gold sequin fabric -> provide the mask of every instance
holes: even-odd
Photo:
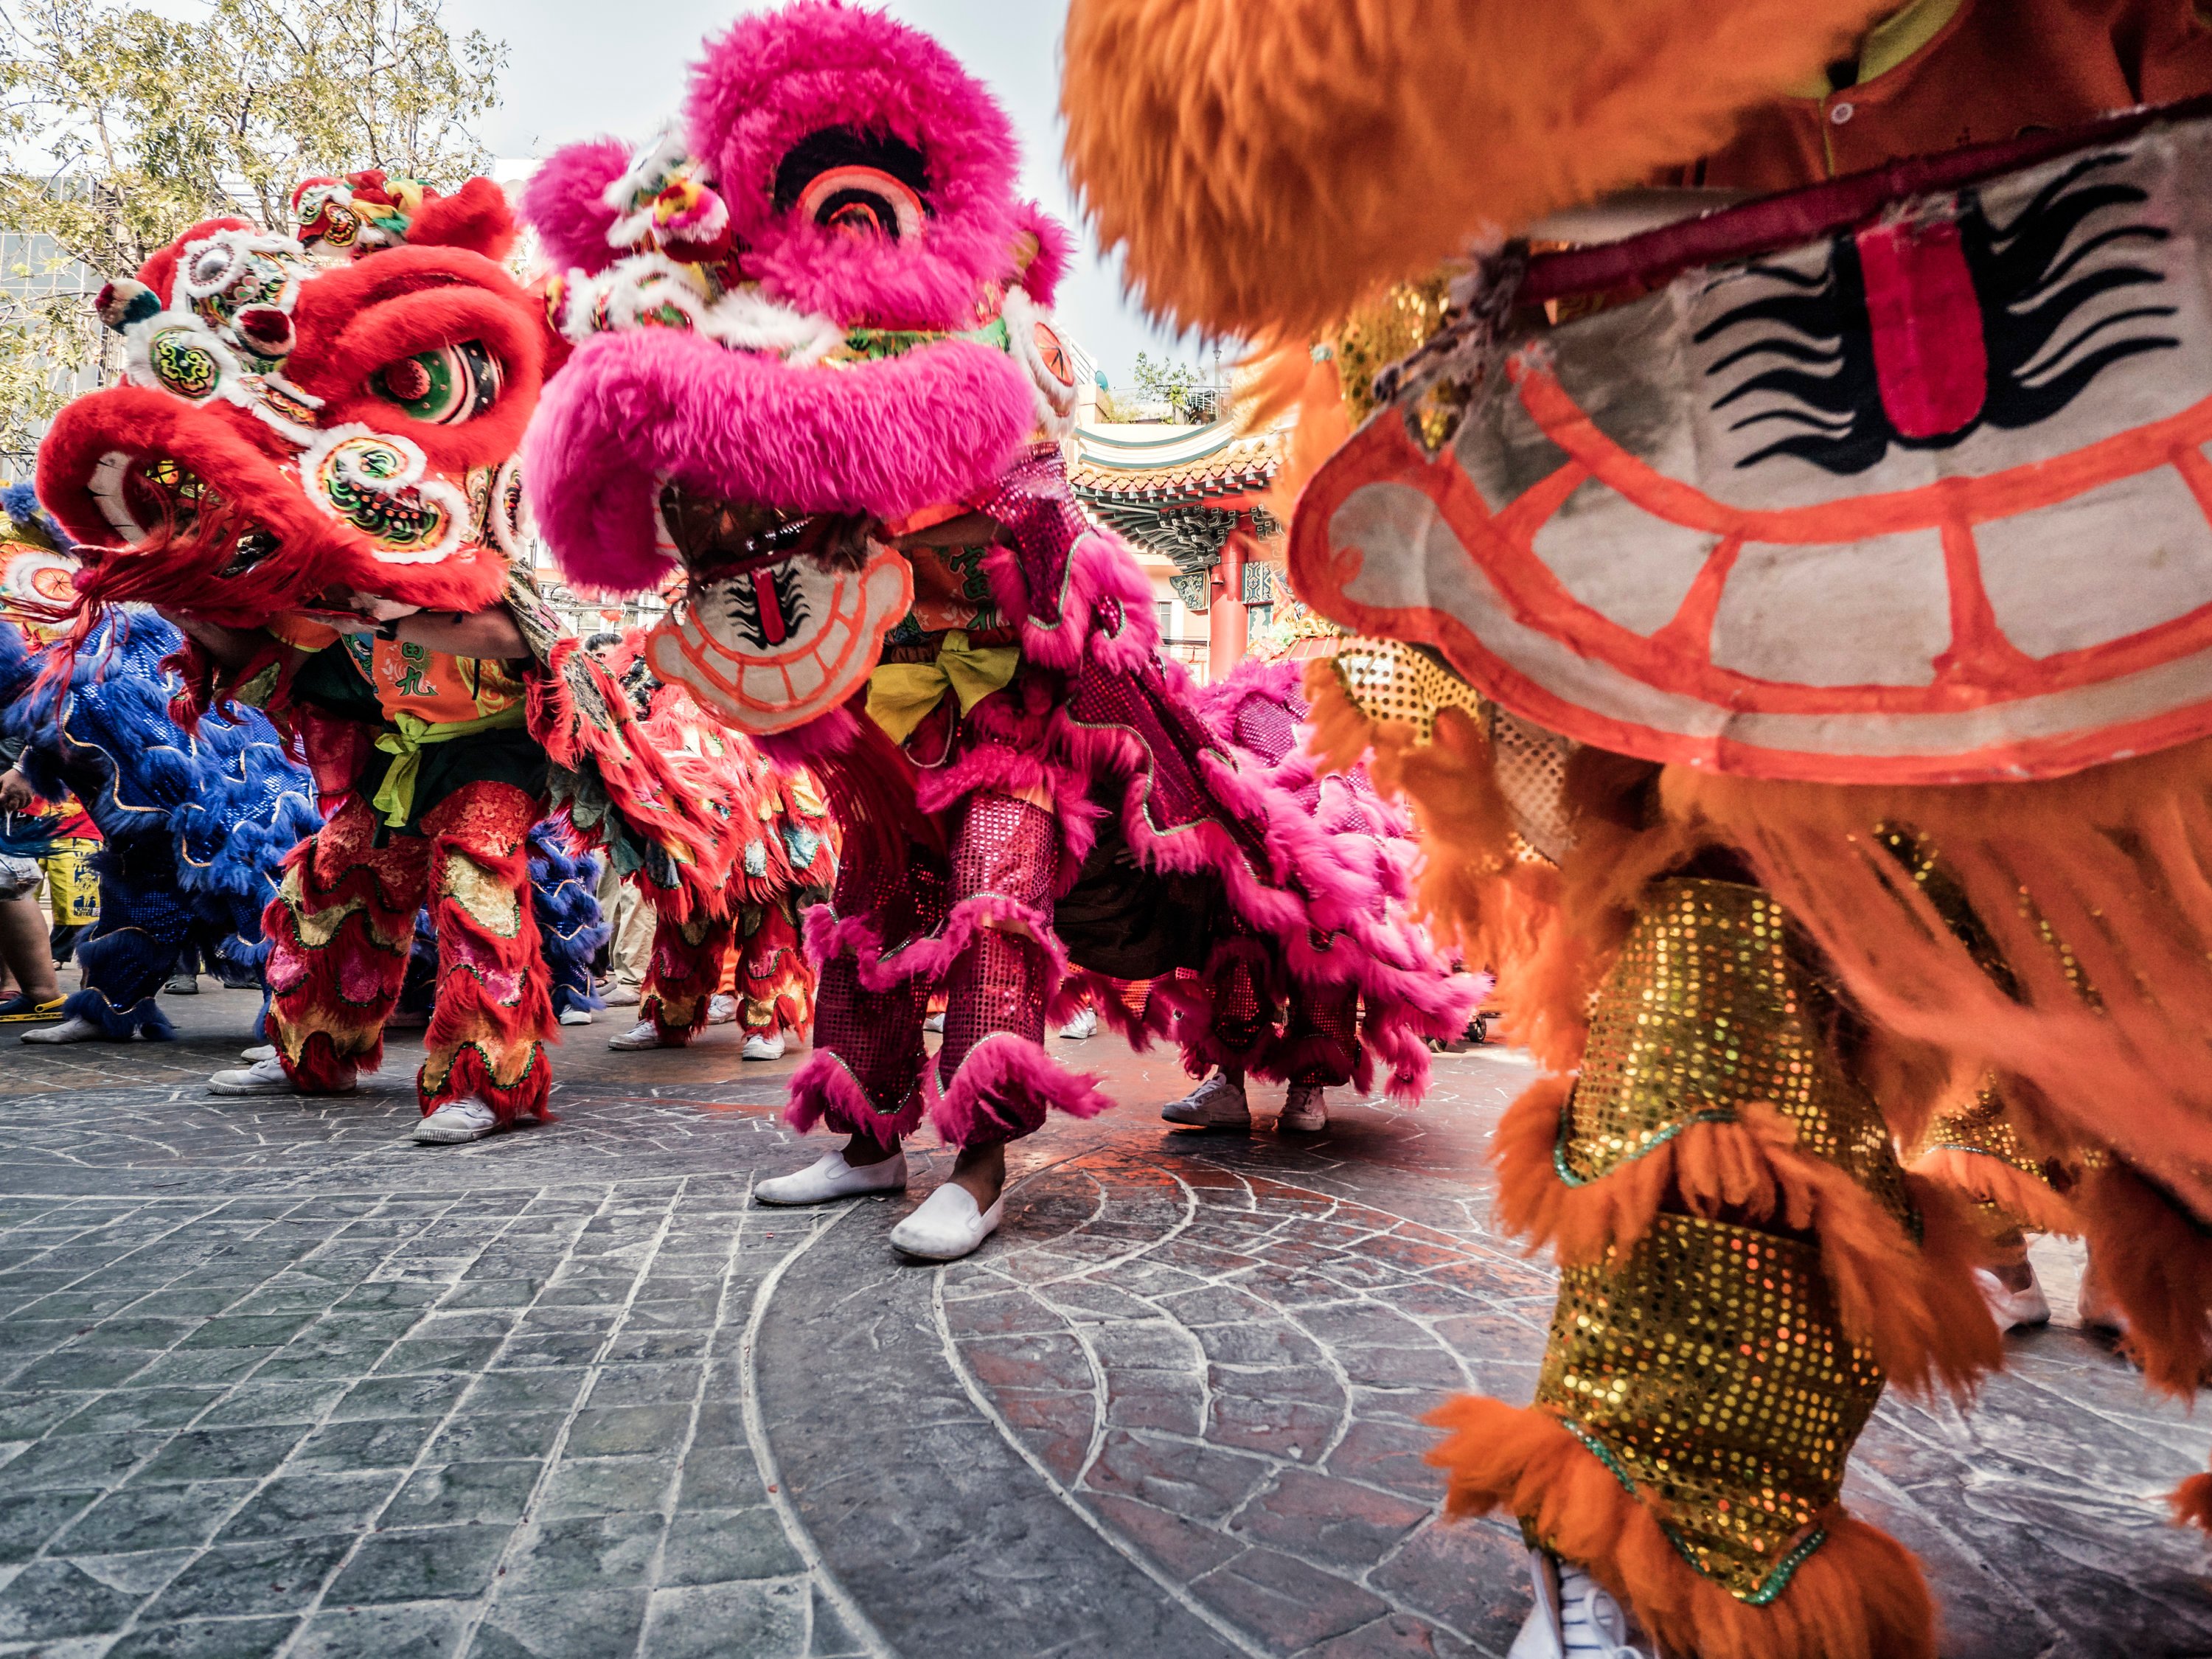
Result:
[[[1882,1376],[1872,1359],[1843,1337],[1814,1246],[1746,1228],[1666,1213],[1636,1246],[1599,1264],[1565,1269],[1535,1403],[1557,1415],[1639,1500],[1652,1507],[1688,1564],[1741,1600],[1761,1605],[1781,1593],[1795,1570],[1823,1540],[1817,1518],[1838,1500],[1849,1452],[1881,1395]]]
[[[1431,741],[1436,714],[1444,708],[1459,708],[1482,722],[1486,704],[1474,688],[1436,657],[1401,641],[1362,635],[1346,640],[1330,661],[1347,698],[1372,721],[1409,723],[1419,744]]]
[[[1337,362],[1340,387],[1346,414],[1356,427],[1374,411],[1373,382],[1383,369],[1407,356],[1428,341],[1439,329],[1449,305],[1449,278],[1440,271],[1423,280],[1395,287],[1370,304],[1357,310],[1329,343]]]
[[[2030,1154],[2004,1112],[2003,1104],[1993,1084],[1984,1082],[1972,1103],[1958,1111],[1936,1115],[1912,1153],[1915,1160],[1932,1151],[1954,1150],[1991,1157],[2039,1181],[2051,1184],[2051,1170],[2044,1160]]]
[[[1585,1057],[1562,1130],[1557,1169],[1569,1185],[1588,1184],[1661,1146],[1693,1123],[1735,1121],[1747,1103],[1765,1103],[1796,1125],[1799,1148],[1844,1169],[1891,1214],[1917,1233],[1917,1224],[1886,1127],[1872,1098],[1839,1066],[1828,1039],[1833,1002],[1778,903],[1757,886],[1710,879],[1676,878],[1654,883],[1596,1003]]]

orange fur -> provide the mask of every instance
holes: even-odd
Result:
[[[1935,1659],[1934,1609],[1916,1562],[1896,1541],[1836,1507],[1820,1518],[1829,1537],[1798,1569],[1784,1593],[1764,1608],[1745,1605],[1691,1569],[1665,1535],[1657,1517],[1551,1415],[1478,1396],[1461,1396],[1426,1419],[1451,1432],[1428,1460],[1449,1471],[1449,1513],[1455,1517],[1503,1509],[1523,1520],[1561,1558],[1581,1564],[1637,1614],[1668,1650],[1709,1659]]]
[[[1729,135],[1735,115],[1796,82],[1895,0],[1553,0],[1539,9],[1515,0],[1077,0],[1064,36],[1067,162],[1105,247],[1127,246],[1128,270],[1148,309],[1181,326],[1281,341],[1310,339],[1367,293],[1462,252],[1473,238],[1632,183],[1708,152]]]
[[[2157,1391],[2189,1401],[2212,1375],[2212,1233],[2193,1221],[2159,1188],[2124,1165],[2114,1164],[2090,1171],[2075,1199],[2098,1275],[2129,1322],[2123,1346],[2143,1370],[2146,1383]]]
[[[1668,1141],[1586,1186],[1571,1187],[1559,1178],[1553,1154],[1572,1085],[1567,1079],[1547,1076],[1531,1086],[1510,1109],[1497,1130],[1492,1155],[1499,1172],[1497,1218],[1533,1249],[1552,1243],[1563,1265],[1592,1264],[1638,1243],[1665,1208],[1750,1226],[1772,1226],[1814,1238],[1844,1334],[1871,1352],[1895,1387],[1912,1395],[1930,1395],[1939,1387],[1963,1400],[2003,1360],[2000,1334],[1970,1275],[1987,1250],[1971,1215],[1954,1195],[1923,1181],[1911,1182],[1923,1227],[1919,1244],[1840,1168],[1796,1149],[1796,1127],[1771,1108],[1752,1102],[1735,1123],[1693,1123]]]
[[[2212,1534],[2212,1474],[2200,1474],[2185,1479],[2170,1496],[2169,1501],[2178,1522],[2194,1526]]]
[[[2075,1206],[2050,1184],[1992,1155],[1957,1147],[1933,1148],[1913,1163],[1912,1170],[1972,1200],[1993,1205],[2004,1212],[2010,1224],[2038,1232],[2078,1237],[2082,1227]]]
[[[2023,1081],[2063,1142],[2110,1146],[2178,1194],[2199,1216],[2212,1218],[2212,742],[2202,742],[2053,781],[1924,788],[1800,786],[1668,769],[1661,787],[1667,815],[1689,834],[1739,848],[1764,884],[1816,940],[1860,1009],[1877,1027]],[[1931,842],[1990,935],[2012,985],[1996,981],[1950,929],[1905,867],[1872,845],[1870,825],[1908,823]],[[2095,995],[2080,994],[2045,927],[2074,953]]]

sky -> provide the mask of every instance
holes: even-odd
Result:
[[[447,24],[458,33],[474,27],[509,46],[501,106],[481,120],[478,137],[500,158],[543,157],[566,143],[610,134],[636,145],[678,112],[690,66],[705,38],[757,5],[679,0],[444,0]],[[1065,331],[1092,355],[1116,387],[1127,387],[1139,351],[1211,364],[1211,348],[1192,338],[1179,342],[1154,328],[1123,295],[1117,271],[1098,258],[1095,240],[1078,220],[1060,161],[1061,135],[1056,105],[1064,0],[890,0],[885,9],[938,38],[988,85],[1007,109],[1024,144],[1024,189],[1078,232],[1081,252],[1057,300],[1057,316]]]

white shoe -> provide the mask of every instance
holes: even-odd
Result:
[[[1537,1601],[1508,1653],[1508,1659],[1654,1659],[1653,1650],[1636,1644],[1628,1619],[1617,1602],[1578,1565],[1556,1561],[1542,1551],[1532,1551],[1530,1564]]]
[[[198,994],[199,990],[197,975],[176,974],[167,979],[162,988],[162,994],[175,995]]]
[[[943,1261],[960,1259],[973,1252],[1001,1223],[1004,1197],[994,1200],[988,1210],[979,1211],[972,1195],[958,1183],[947,1180],[891,1231],[890,1241],[895,1249],[921,1259]]]
[[[944,1035],[945,1017],[943,1012],[928,1014],[923,1023],[923,1030],[929,1034]]]
[[[1100,1026],[1096,1009],[1087,1006],[1060,1030],[1057,1035],[1065,1040],[1085,1040],[1095,1036]]]
[[[81,1017],[71,1016],[58,1024],[23,1033],[21,1039],[24,1042],[41,1044],[64,1044],[104,1038],[106,1035],[104,1028],[95,1022]]]
[[[297,1086],[284,1070],[279,1060],[272,1055],[245,1069],[221,1071],[211,1077],[208,1085],[210,1093],[229,1097],[296,1095],[307,1092]],[[348,1076],[339,1087],[325,1092],[337,1094],[351,1094],[356,1087],[354,1077]]]
[[[601,1000],[610,1007],[636,1006],[641,1003],[641,993],[638,988],[611,983],[600,992]]]
[[[785,1054],[786,1046],[784,1036],[780,1030],[764,1034],[755,1032],[748,1035],[744,1044],[742,1058],[746,1060],[770,1061],[781,1059]]]
[[[1224,1073],[1215,1072],[1183,1098],[1164,1108],[1161,1115],[1165,1121],[1179,1126],[1210,1128],[1249,1128],[1250,1113],[1241,1080],[1232,1080]]]
[[[609,1039],[608,1048],[617,1051],[634,1051],[659,1048],[664,1046],[658,1025],[653,1019],[642,1019],[631,1028]]]
[[[592,1021],[592,1012],[588,1009],[572,1007],[558,1014],[558,1024],[562,1026],[580,1026],[591,1024]]]
[[[275,1059],[277,1051],[274,1044],[264,1043],[246,1048],[240,1051],[240,1057],[250,1063]]]
[[[488,1105],[471,1097],[447,1102],[419,1120],[411,1136],[418,1143],[428,1145],[459,1144],[480,1139],[503,1128],[496,1113]]]
[[[1295,1085],[1291,1087],[1278,1122],[1278,1129],[1310,1133],[1323,1131],[1328,1126],[1324,1087],[1317,1085]]]
[[[806,1170],[756,1182],[753,1196],[761,1202],[781,1206],[806,1206],[866,1194],[903,1190],[907,1183],[907,1164],[902,1149],[894,1151],[889,1158],[865,1166],[852,1166],[839,1150],[830,1151]]]
[[[735,1023],[738,1014],[738,1006],[736,999],[731,995],[717,994],[710,999],[706,1024],[711,1025]]]
[[[2040,1285],[2031,1270],[2028,1285],[2016,1291],[2005,1285],[1994,1273],[1978,1267],[1972,1271],[1974,1281],[2002,1334],[2018,1328],[2046,1324],[2051,1317],[2051,1310]]]

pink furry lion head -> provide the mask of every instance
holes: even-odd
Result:
[[[1005,112],[938,43],[878,12],[830,0],[805,0],[738,22],[706,46],[680,128],[635,155],[611,141],[574,146],[551,157],[526,191],[524,210],[555,266],[553,322],[576,349],[550,386],[526,446],[529,483],[545,536],[570,580],[601,592],[657,586],[680,562],[693,584],[730,589],[769,654],[824,608],[850,609],[821,573],[865,569],[881,528],[984,489],[1039,436],[1063,431],[1075,398],[1069,359],[1043,316],[1069,256],[1066,233],[1016,193],[1018,150]],[[886,574],[862,605],[868,618],[894,600]]]

